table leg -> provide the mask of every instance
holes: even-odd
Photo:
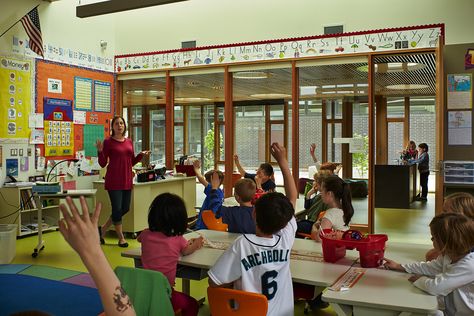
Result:
[[[338,316],[351,316],[353,315],[353,311],[352,306],[348,305],[339,304],[335,303],[330,303],[331,306]]]
[[[182,278],[182,292],[190,296],[191,296],[190,291],[190,280],[185,278]],[[204,303],[205,299],[205,297],[203,297],[198,299],[197,300],[199,305],[201,305]]]
[[[38,243],[34,250],[31,257],[35,258],[37,257],[40,251],[44,249],[44,243],[42,239],[42,201],[41,196],[37,195],[37,205],[38,213],[37,211],[38,221]]]

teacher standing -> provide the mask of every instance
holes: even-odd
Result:
[[[132,168],[136,163],[140,162],[144,155],[149,155],[150,151],[142,151],[135,157],[132,140],[125,137],[126,129],[126,124],[123,118],[119,116],[115,116],[112,121],[111,136],[103,141],[97,139],[96,144],[98,152],[98,157],[99,165],[103,168],[107,166],[107,170],[105,178],[105,188],[108,192],[112,208],[112,212],[111,216],[103,226],[99,228],[100,240],[101,244],[105,244],[104,236],[111,224],[115,225],[115,230],[119,239],[118,244],[119,247],[129,247],[124,237],[122,229],[122,217],[129,211],[131,199],[131,193],[133,177]]]

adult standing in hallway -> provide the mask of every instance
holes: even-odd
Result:
[[[421,194],[418,199],[420,201],[426,202],[428,193],[428,178],[430,173],[429,170],[429,164],[428,145],[425,143],[420,143],[418,146],[418,159],[411,159],[407,162],[411,165],[418,164],[418,169],[420,176],[420,185],[422,190]]]
[[[113,224],[119,240],[117,244],[121,247],[129,247],[124,237],[122,229],[122,217],[129,211],[131,199],[131,194],[133,177],[132,168],[136,163],[140,162],[144,155],[149,155],[150,151],[142,151],[136,157],[134,153],[133,143],[130,139],[125,137],[127,129],[126,124],[123,118],[119,116],[115,116],[112,121],[111,126],[111,136],[103,141],[97,139],[96,144],[98,152],[99,165],[103,168],[107,166],[107,170],[105,178],[105,188],[108,192],[112,208],[112,212],[111,216],[102,227],[99,225],[100,243],[105,244],[104,236],[108,229]]]

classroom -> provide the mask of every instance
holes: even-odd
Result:
[[[288,262],[293,284],[308,286],[313,297],[294,295],[294,315],[330,315],[436,315],[435,297],[413,286],[402,273],[361,266],[366,248],[349,246],[329,263],[324,243],[311,240],[315,222],[308,201],[321,195],[322,184],[316,189],[318,174],[330,164],[350,192],[353,212],[346,227],[364,238],[384,236],[385,257],[404,263],[424,261],[426,252],[433,248],[430,222],[445,211],[445,197],[464,192],[474,196],[474,154],[472,121],[474,54],[469,0],[460,0],[454,5],[442,0],[399,1],[381,6],[380,1],[284,1],[174,0],[19,0],[3,2],[0,17],[0,270],[12,291],[0,303],[22,304],[24,294],[37,298],[23,310],[49,305],[37,294],[46,287],[67,301],[69,292],[95,303],[76,305],[78,315],[81,308],[104,312],[100,297],[84,263],[60,233],[58,223],[64,217],[59,207],[70,196],[79,210],[82,195],[91,214],[99,201],[102,207],[98,222],[101,248],[111,267],[147,267],[140,234],[150,227],[148,215],[155,197],[169,192],[180,197],[184,204],[188,240],[203,239],[203,248],[179,258],[174,289],[190,295],[200,303],[198,315],[210,315],[207,274],[227,248],[241,236],[232,231],[230,222],[226,232],[210,229],[205,211],[211,209],[214,222],[217,208],[244,205],[235,185],[243,178],[251,177],[258,190],[247,210],[249,215],[269,182],[273,191],[288,195],[285,163],[282,168],[277,143],[283,147],[291,178],[297,192],[294,208],[299,230],[291,250],[274,252],[278,262]],[[263,251],[242,259],[247,270],[256,270],[273,261],[273,252]],[[120,157],[108,153],[118,149],[123,142],[132,158],[125,167]],[[217,189],[220,205],[209,207],[215,189],[211,169],[221,176]],[[33,277],[39,289],[24,293],[19,285]],[[340,276],[352,278],[351,288],[341,291]],[[330,307],[311,308],[315,296]],[[117,213],[119,200],[129,207],[126,214]],[[71,312],[61,308],[46,312],[62,315]],[[124,196],[110,195],[114,190],[127,191]],[[1,316],[20,311],[14,306]],[[406,298],[391,301],[396,294]],[[310,226],[301,231],[304,220]],[[123,136],[114,143],[118,131]]]

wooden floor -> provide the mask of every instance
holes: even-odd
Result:
[[[413,208],[408,210],[388,209],[377,209],[375,213],[375,221],[376,233],[387,233],[390,240],[415,243],[431,243],[428,226],[429,222],[434,215],[434,194],[430,195],[427,203],[416,202],[412,204]],[[13,263],[20,264],[37,264],[81,271],[86,271],[78,256],[66,243],[58,231],[44,234],[45,248],[37,258],[32,258],[31,254],[37,242],[37,236],[30,236],[17,240],[16,256]],[[112,267],[120,266],[133,266],[133,260],[121,257],[120,252],[124,249],[117,246],[118,241],[113,232],[106,237],[106,244],[102,247]],[[191,293],[197,297],[206,296],[207,279],[191,282]],[[362,201],[354,201],[356,212],[354,221],[364,221],[364,216],[360,210],[357,215],[357,209],[363,209],[362,203],[367,203]],[[330,307],[326,309],[312,312],[309,315],[337,315]],[[295,315],[303,315],[304,302],[297,302],[295,306]],[[209,315],[208,305],[204,304],[201,308],[199,315]],[[141,246],[136,240],[128,239],[131,248]],[[176,289],[180,291],[181,283],[178,279]],[[198,188],[198,192],[202,195],[202,188]]]

